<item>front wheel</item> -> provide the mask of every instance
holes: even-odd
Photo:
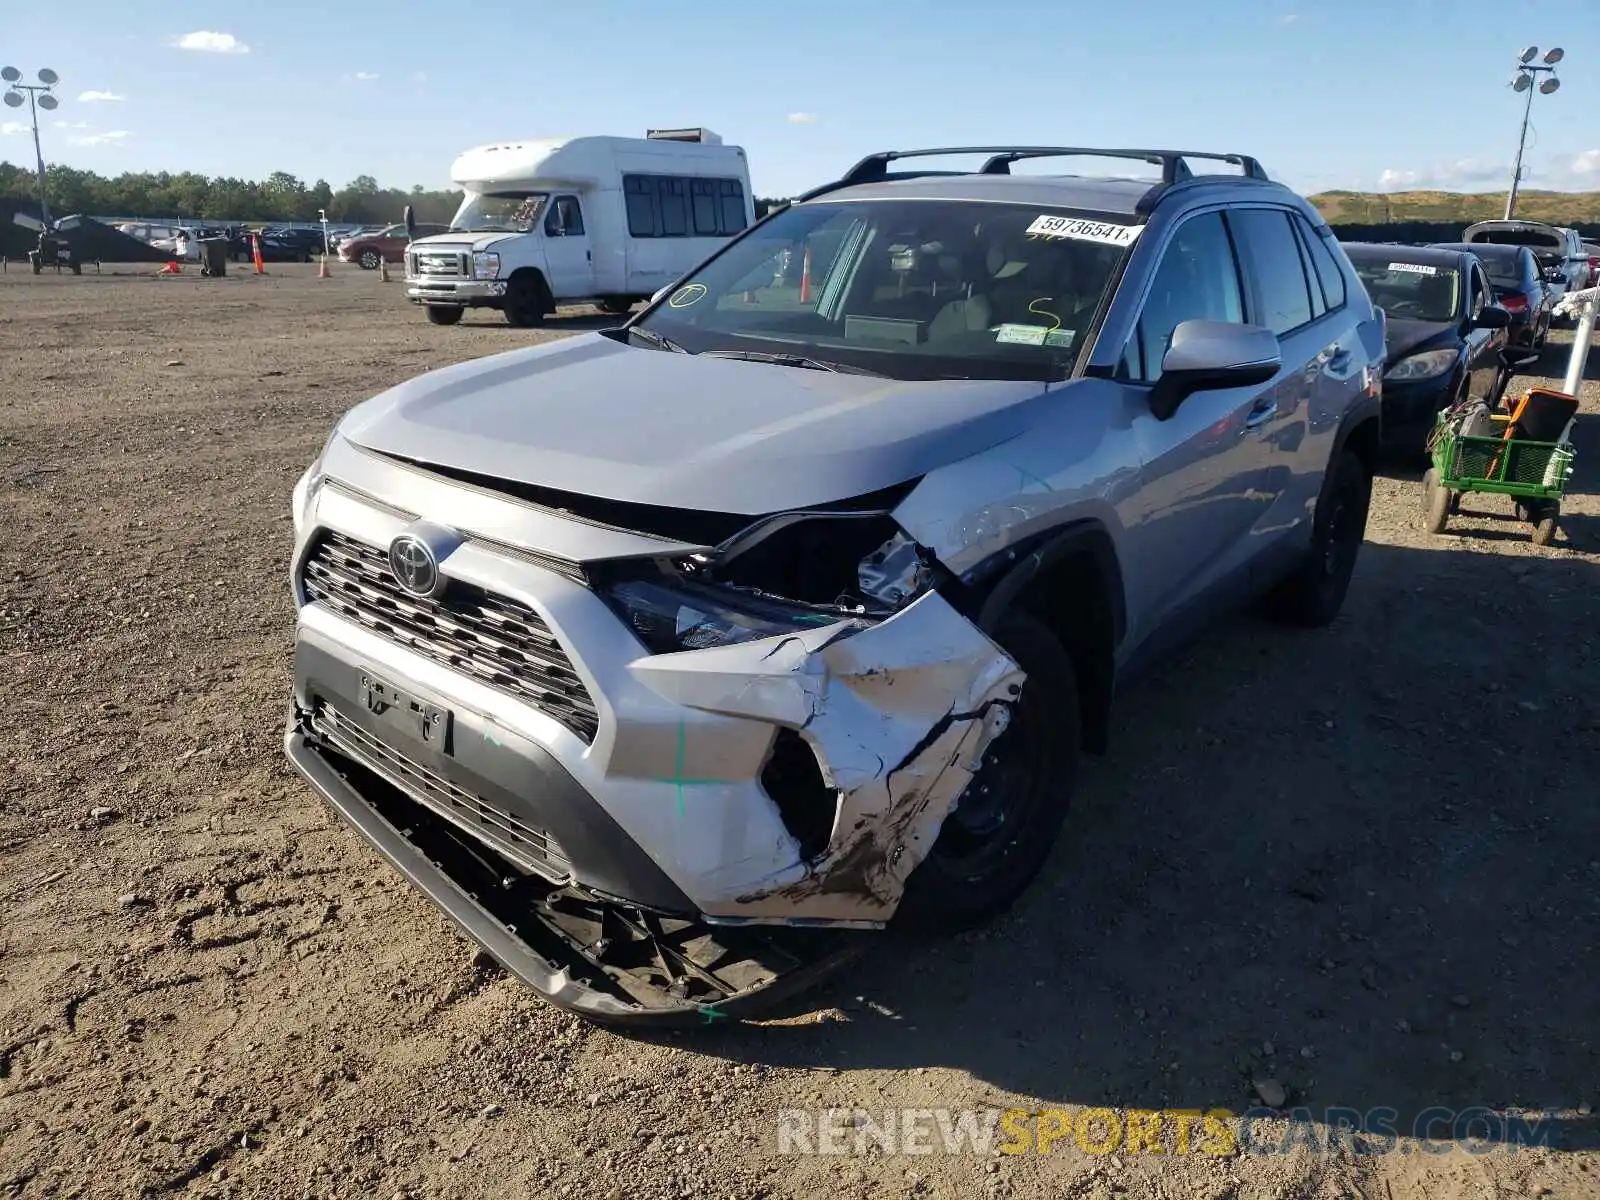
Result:
[[[1064,821],[1076,781],[1081,743],[1081,724],[1076,678],[1071,657],[1047,625],[1023,611],[1008,613],[992,636],[1020,666],[1027,677],[1004,731],[991,743],[978,770],[948,815],[926,858],[910,875],[894,922],[904,928],[943,932],[969,928],[992,918],[1010,906],[1040,873]]]
[[[1560,501],[1553,501],[1544,506],[1539,512],[1531,538],[1533,545],[1548,546],[1553,542],[1559,524],[1560,512]]]
[[[1424,530],[1431,534],[1439,534],[1443,532],[1453,508],[1451,491],[1443,486],[1438,469],[1430,467],[1423,477]]]
[[[426,314],[429,322],[438,325],[447,326],[457,324],[462,318],[464,310],[460,306],[426,305]]]
[[[380,252],[374,249],[362,250],[357,260],[360,267],[366,270],[377,270],[381,264],[382,256]]]
[[[525,275],[511,279],[505,297],[503,311],[507,320],[513,327],[526,328],[540,325],[553,306],[550,302],[548,291],[541,279]]]
[[[1330,463],[1314,516],[1312,546],[1300,567],[1279,586],[1270,607],[1276,617],[1290,624],[1315,628],[1331,624],[1342,607],[1364,537],[1371,496],[1371,477],[1363,461],[1347,447]]]

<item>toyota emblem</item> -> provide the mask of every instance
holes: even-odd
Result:
[[[443,578],[440,574],[433,549],[421,538],[409,533],[397,536],[390,544],[388,555],[391,571],[402,588],[419,597],[433,597],[440,591]]]

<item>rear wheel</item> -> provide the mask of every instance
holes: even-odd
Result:
[[[459,322],[462,318],[464,310],[458,306],[436,305],[425,305],[427,318],[432,324],[445,326],[453,325]]]
[[[1068,810],[1078,769],[1081,729],[1077,685],[1071,658],[1052,631],[1034,616],[1018,610],[1004,617],[993,636],[1028,676],[1005,729],[989,746],[979,770],[945,820],[934,846],[910,877],[895,922],[904,928],[945,932],[978,925],[1005,910],[1028,887],[1044,865]]]
[[[1330,463],[1314,516],[1312,545],[1302,565],[1280,585],[1272,599],[1271,610],[1277,618],[1291,624],[1309,627],[1330,625],[1342,607],[1365,534],[1371,494],[1371,477],[1363,461],[1347,447]]]
[[[629,313],[633,306],[633,301],[629,297],[614,296],[600,298],[596,303],[601,312],[610,315],[621,315]]]
[[[553,307],[548,290],[542,279],[537,276],[524,275],[513,277],[507,289],[503,310],[509,324],[520,328],[533,327],[542,323],[545,317]]]
[[[367,270],[377,270],[381,263],[382,255],[378,250],[369,248],[361,252],[357,260],[360,267]]]

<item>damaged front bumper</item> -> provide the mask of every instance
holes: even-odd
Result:
[[[573,886],[559,886],[517,867],[320,734],[307,714],[297,710],[286,731],[285,750],[290,762],[324,801],[473,941],[512,974],[557,1006],[604,1024],[622,1026],[685,1026],[746,1017],[815,984],[857,956],[867,935],[820,930],[719,930],[680,915],[653,912]]]

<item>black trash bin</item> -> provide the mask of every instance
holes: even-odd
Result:
[[[208,237],[201,239],[202,275],[214,277],[225,276],[231,243],[231,239],[226,237]]]

